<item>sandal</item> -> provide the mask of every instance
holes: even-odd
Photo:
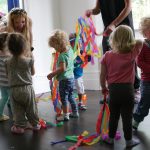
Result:
[[[20,127],[18,127],[14,125],[11,127],[11,132],[14,133],[19,134],[23,134],[24,133],[24,129]]]

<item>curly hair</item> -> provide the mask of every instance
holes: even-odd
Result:
[[[60,51],[64,49],[66,49],[67,46],[69,42],[67,41],[69,41],[67,33],[61,30],[57,29],[58,30],[53,31],[51,36],[49,37],[49,41],[48,42],[49,46],[54,48],[56,51]]]
[[[114,51],[118,51],[120,53],[127,53],[131,51],[135,44],[136,43],[132,29],[129,26],[125,25],[121,25],[117,27],[111,34],[109,40],[111,46]]]

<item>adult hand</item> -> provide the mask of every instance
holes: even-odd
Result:
[[[90,9],[88,10],[86,10],[85,15],[86,17],[90,17],[92,14],[92,10]]]
[[[114,29],[115,29],[115,25],[114,24],[110,24],[106,29],[103,34],[105,36],[109,36]]]

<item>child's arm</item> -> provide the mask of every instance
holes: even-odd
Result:
[[[58,68],[54,71],[51,73],[47,75],[47,78],[50,80],[55,76],[65,71],[66,70],[66,66],[64,62],[60,62],[59,64],[59,68]]]
[[[101,64],[101,68],[100,77],[100,84],[102,89],[102,93],[105,94],[107,91],[108,93],[108,90],[106,86],[106,72],[107,74],[106,66],[103,64]]]
[[[139,51],[140,52],[143,46],[143,42],[140,40],[136,40],[135,49]]]
[[[144,49],[142,49],[137,58],[137,61],[136,61],[139,68],[142,69],[143,72],[146,73],[150,73],[150,64],[145,61],[145,57],[149,57],[150,56],[146,56],[144,52]]]
[[[34,62],[31,68],[31,75],[34,75],[35,73],[35,71]]]

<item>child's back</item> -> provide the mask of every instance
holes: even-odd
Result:
[[[130,27],[123,25],[119,25],[114,31],[111,35],[110,38],[110,42],[112,49],[112,51],[106,52],[102,58],[101,63],[101,71],[100,80],[103,94],[109,90],[109,98],[110,96],[109,104],[110,110],[109,131],[109,138],[105,140],[107,143],[112,144],[114,143],[114,136],[115,136],[120,116],[122,117],[122,119],[124,135],[126,142],[126,147],[131,147],[136,145],[140,142],[132,139],[132,113],[134,105],[134,89],[133,82],[134,84],[135,66],[135,60],[142,47],[142,42],[140,41],[135,41],[133,34],[133,33]],[[107,80],[108,86],[107,88],[106,82]]]

